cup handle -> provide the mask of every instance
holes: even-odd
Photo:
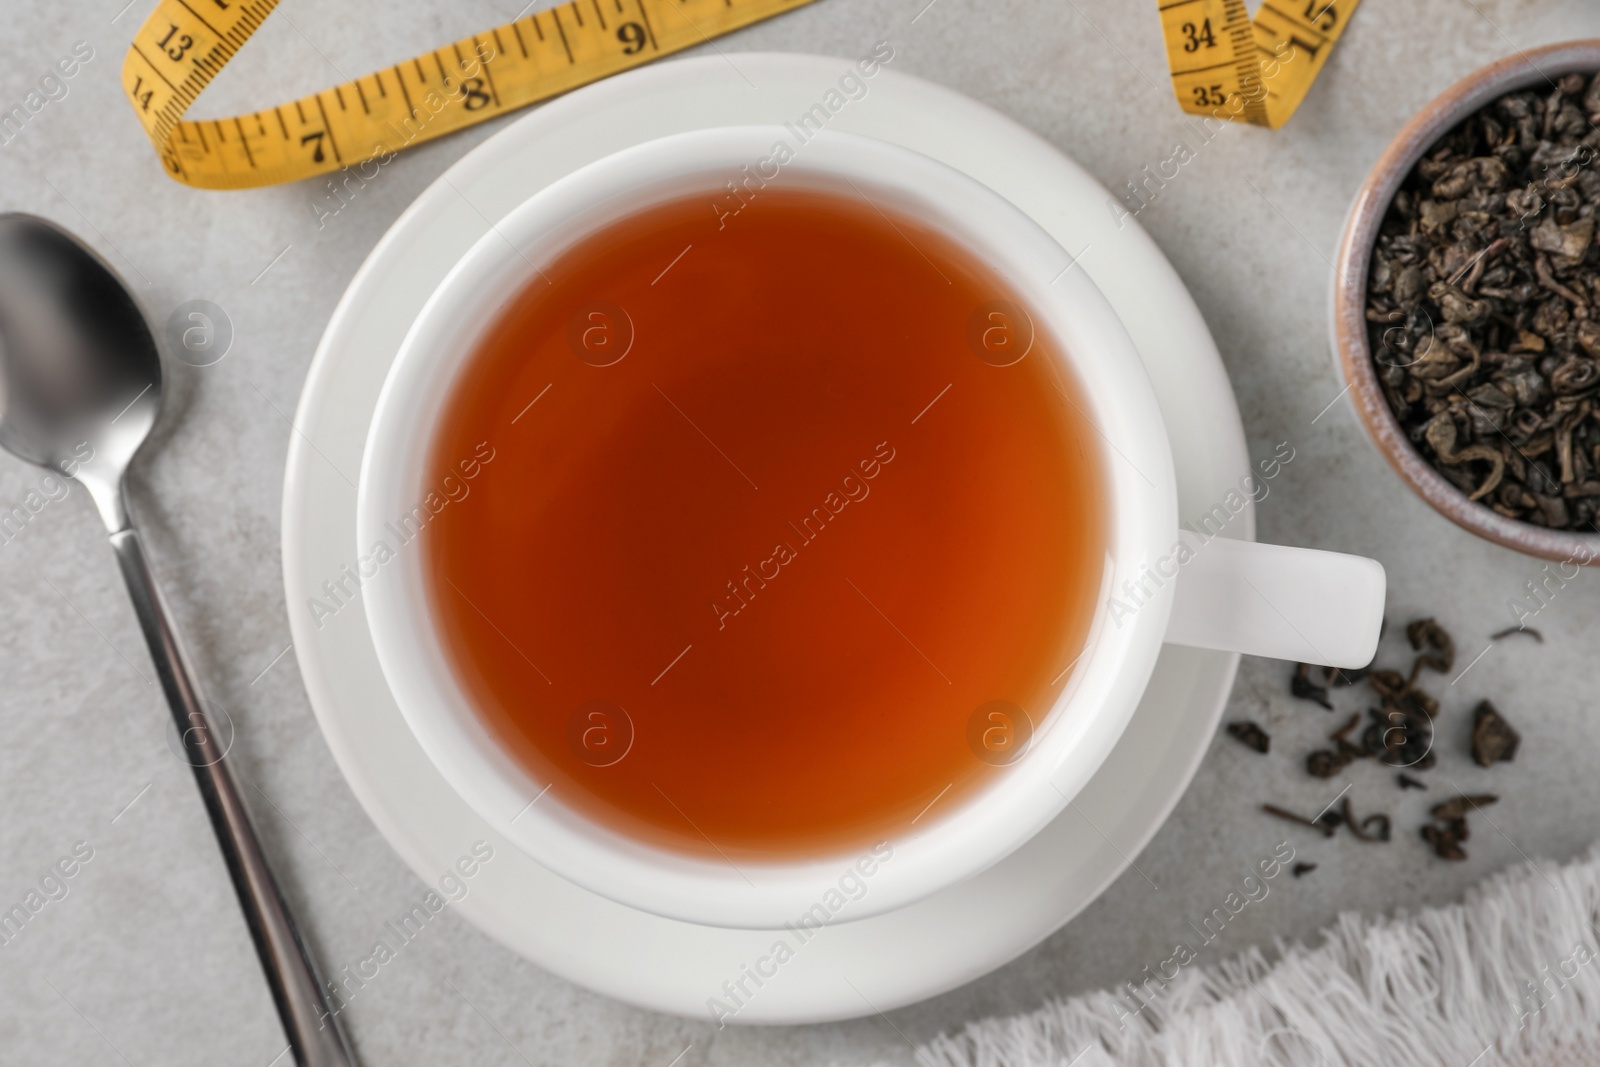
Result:
[[[1179,571],[1165,642],[1350,669],[1366,666],[1374,656],[1382,622],[1386,588],[1385,571],[1378,561],[1348,554],[1217,538],[1200,545]]]

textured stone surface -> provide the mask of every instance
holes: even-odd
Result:
[[[1559,593],[1535,622],[1547,639],[1498,644],[1443,694],[1439,762],[1427,793],[1397,791],[1392,772],[1361,764],[1330,783],[1307,778],[1299,762],[1338,718],[1286,696],[1286,665],[1246,661],[1227,716],[1255,718],[1274,735],[1268,759],[1221,734],[1175,814],[1125,877],[1079,918],[1011,965],[958,991],[880,1019],[782,1030],[726,1030],[635,1010],[548,976],[448,914],[352,1002],[347,1015],[367,1064],[629,1064],[699,1066],[909,1063],[908,1043],[985,1015],[1139,976],[1238,885],[1250,865],[1286,837],[1320,869],[1247,907],[1201,955],[1206,960],[1279,937],[1307,938],[1344,908],[1375,910],[1448,901],[1490,870],[1530,855],[1569,859],[1589,844],[1600,808],[1591,639],[1600,629],[1600,579],[1586,573]],[[224,194],[190,191],[165,180],[115,84],[123,50],[149,2],[11,3],[0,45],[0,104],[16,102],[76,40],[90,41],[96,58],[0,152],[0,209],[36,211],[80,232],[128,276],[158,324],[182,301],[204,297],[225,307],[238,333],[231,354],[212,368],[176,367],[160,446],[137,471],[136,506],[207,685],[239,731],[234,755],[290,894],[330,970],[368,955],[368,932],[423,891],[357,806],[316,730],[288,645],[279,563],[279,495],[292,413],[313,348],[344,285],[392,220],[440,171],[496,129],[495,123],[407,153],[319,231],[311,206],[315,184]],[[0,953],[0,1060],[23,1063],[268,1066],[285,1046],[188,771],[166,748],[166,716],[109,551],[81,492],[48,506],[0,549],[0,725],[0,906],[20,901],[80,841],[94,856]],[[1372,554],[1389,568],[1392,623],[1431,613],[1457,633],[1463,666],[1510,617],[1505,604],[1540,567],[1452,528],[1397,483],[1340,404],[1317,417],[1339,392],[1324,338],[1329,260],[1346,207],[1367,167],[1407,115],[1462,74],[1518,48],[1600,32],[1600,9],[1579,0],[1368,0],[1301,113],[1280,133],[1231,128],[1207,145],[1141,216],[1191,288],[1217,337],[1240,400],[1253,456],[1287,439],[1299,453],[1259,512],[1263,539]],[[1034,128],[1112,186],[1166,157],[1186,127],[1167,84],[1153,0],[990,1],[825,0],[718,43],[720,48],[856,53],[880,37],[897,43],[897,66],[973,95]],[[203,116],[284,100],[517,15],[520,4],[288,0],[201,103]],[[1397,831],[1388,846],[1302,835],[1257,813],[1263,799],[1314,812],[1348,782],[1358,811],[1390,811]],[[1464,864],[1435,861],[1415,834],[1425,809],[1455,788],[1504,796],[1475,829]],[[1517,762],[1482,771],[1466,755],[1471,706],[1489,696],[1525,736]],[[40,472],[0,458],[0,509],[24,499]],[[1398,659],[1402,640],[1394,625],[1384,647]],[[1346,692],[1340,714],[1366,706]]]

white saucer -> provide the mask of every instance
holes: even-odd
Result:
[[[307,601],[357,567],[354,481],[379,389],[418,308],[460,255],[533,191],[586,163],[644,140],[707,126],[788,121],[813,108],[853,65],[846,58],[736,53],[653,65],[594,84],[529,113],[460,160],[401,216],[358,272],[328,326],[308,376],[290,445],[284,496],[284,569],[292,633],[307,691],[334,757],[371,819],[418,875],[432,884],[482,837],[496,848],[456,907],[470,921],[529,960],[576,983],[646,1008],[706,1018],[708,997],[728,998],[723,987],[793,934],[700,927],[631,910],[561,880],[496,836],[447,785],[414,740],[384,683],[358,597],[317,623]],[[824,928],[744,999],[736,1023],[803,1023],[872,1014],[938,994],[1001,966],[1050,934],[1104,891],[1153,835],[1190,781],[1222,712],[1239,657],[1172,646],[1164,648],[1146,696],[1109,760],[1064,813],[1016,853],[976,878],[902,910]],[[956,93],[885,68],[869,81],[870,93],[832,116],[829,127],[880,138],[933,156],[983,181],[1033,217],[1074,255],[1124,319],[1153,380],[1173,444],[1182,517],[1197,515],[1221,500],[1250,468],[1235,400],[1214,343],[1175,271],[1132,219],[1118,229],[1106,190],[1047,143],[1004,117]],[[1253,513],[1244,511],[1228,535],[1253,539]]]

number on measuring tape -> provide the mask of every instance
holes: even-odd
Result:
[[[255,113],[214,120],[186,121],[183,114],[277,6],[278,0],[160,0],[131,43],[122,69],[125,92],[168,174],[187,185],[217,189],[248,188],[291,181],[374,160],[387,161],[394,153],[804,5],[812,0],[570,0],[306,97]]]
[[[1245,122],[1270,128],[1281,127],[1300,106],[1357,5],[1358,0],[1264,0],[1253,21],[1242,0],[1159,0],[1164,38],[1173,85],[1180,106],[1189,113],[1220,120]]]

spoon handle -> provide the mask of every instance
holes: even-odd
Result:
[[[131,526],[109,535],[164,691],[176,721],[185,758],[191,763],[286,1032],[299,1067],[355,1067],[356,1061],[323,992],[320,976],[300,937],[261,848],[237,782],[224,756],[231,739],[216,736],[168,609],[151,570],[137,531]]]

